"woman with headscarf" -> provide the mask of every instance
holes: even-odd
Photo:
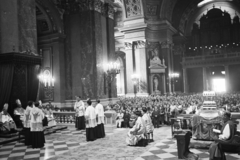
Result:
[[[135,111],[134,114],[138,117],[133,128],[130,129],[127,135],[126,142],[128,145],[133,146],[142,146],[145,145],[139,142],[144,139],[144,136],[146,131],[146,127],[144,121],[141,116],[141,112],[139,111]]]
[[[37,108],[39,107],[39,102],[36,102],[32,109],[30,113],[31,119],[30,123],[31,137],[32,148],[42,148],[44,147],[45,139],[43,129],[43,122],[42,122],[44,118],[44,114],[41,109]]]

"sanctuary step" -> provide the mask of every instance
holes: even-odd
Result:
[[[10,136],[5,136],[1,135],[3,136],[0,135],[0,145],[6,144],[9,143],[16,141],[20,141],[20,140],[24,139],[24,136],[20,136],[20,138],[18,133],[15,133]],[[67,126],[57,126],[59,125],[52,127],[48,127],[44,129],[44,134],[47,135],[54,133],[60,130],[64,130],[68,128]]]

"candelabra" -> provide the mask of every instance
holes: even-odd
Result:
[[[43,86],[43,94],[44,92],[43,97],[43,101],[53,101],[54,99],[54,84],[55,80],[53,76],[51,74],[49,70],[46,70],[44,71],[38,76],[40,83],[40,88],[42,88],[41,86]]]
[[[116,75],[120,73],[120,64],[116,62],[112,63],[114,62],[111,62],[107,64],[107,68],[106,75],[107,80],[109,83],[113,83],[111,82],[115,79]]]

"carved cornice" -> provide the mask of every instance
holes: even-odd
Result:
[[[100,0],[52,0],[55,5],[62,10],[66,11],[64,13],[70,14],[71,13],[77,13],[90,10],[93,10],[100,13],[105,16],[110,17],[108,18],[114,19],[114,8],[113,3],[103,2]]]
[[[124,43],[125,49],[125,50],[129,50],[132,49],[132,43],[126,42]]]
[[[0,54],[0,64],[6,63],[10,63],[17,64],[15,63],[26,64],[36,64],[40,65],[42,60],[42,57],[40,56],[33,55],[27,52],[21,53],[13,52],[11,53],[6,53]]]
[[[158,42],[153,42],[147,41],[147,48],[150,49],[154,49],[158,47],[159,47],[160,43]]]

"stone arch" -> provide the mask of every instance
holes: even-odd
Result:
[[[36,7],[40,8],[41,10],[46,16],[49,22],[51,22],[52,27],[52,31],[56,33],[56,32],[59,33],[63,34],[64,32],[63,19],[63,15],[64,11],[59,9],[55,6],[55,4],[50,1],[46,0],[36,0]]]
[[[237,11],[238,13],[240,10],[240,8],[236,1],[230,2],[214,2],[208,3],[200,7],[197,7],[198,3],[202,1],[201,0],[197,0],[191,1],[187,0],[189,1],[185,3],[187,4],[181,4],[180,1],[177,3],[177,7],[175,7],[172,15],[173,25],[181,32],[185,35],[189,35],[191,33],[192,25],[200,15],[202,15],[206,10],[211,8],[213,5],[214,4],[217,6],[225,6]]]
[[[172,16],[174,8],[178,0],[162,0],[161,3],[160,15],[159,15],[161,20],[165,20],[165,19],[171,22],[172,20]]]

